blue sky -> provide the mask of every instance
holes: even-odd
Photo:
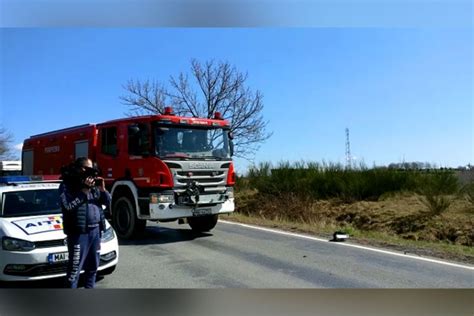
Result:
[[[380,165],[404,161],[425,161],[447,166],[474,164],[473,131],[473,50],[472,29],[417,28],[344,28],[186,29],[173,28],[151,29],[4,29],[0,30],[1,41],[0,116],[2,125],[12,132],[15,145],[30,135],[89,122],[99,122],[124,116],[128,108],[120,103],[119,96],[125,93],[122,86],[129,78],[167,80],[169,76],[188,70],[190,58],[226,60],[249,74],[248,85],[264,94],[264,117],[269,121],[268,130],[274,134],[259,150],[254,161],[306,160],[344,162],[345,128],[350,128],[352,153],[359,160]],[[240,170],[246,169],[247,161],[236,161]]]

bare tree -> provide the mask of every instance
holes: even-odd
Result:
[[[251,160],[261,144],[270,137],[271,133],[266,132],[266,127],[268,122],[264,121],[262,114],[263,106],[263,94],[258,90],[254,91],[246,85],[247,73],[243,73],[227,62],[216,62],[212,60],[202,63],[194,59],[191,62],[190,74],[181,72],[177,77],[171,76],[167,85],[161,82],[147,80],[142,82],[138,80],[129,80],[123,88],[130,94],[120,97],[123,103],[131,107],[130,115],[142,114],[162,114],[165,106],[172,106],[176,114],[212,118],[216,112],[220,112],[224,118],[231,122],[231,129],[234,136],[235,156]]]
[[[6,128],[0,127],[0,160],[7,160],[12,158],[13,156],[11,148],[11,144],[13,140],[13,139],[12,135],[5,129]]]

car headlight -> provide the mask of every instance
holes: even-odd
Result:
[[[106,229],[101,238],[101,242],[105,243],[106,242],[110,241],[110,240],[114,239],[115,235],[112,226],[111,226],[107,229]]]
[[[24,240],[8,237],[3,237],[2,240],[2,246],[3,250],[12,251],[30,251],[34,249],[35,249],[35,244],[32,242]]]

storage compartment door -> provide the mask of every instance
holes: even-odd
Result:
[[[33,150],[26,150],[28,151],[23,151],[22,156],[22,174],[25,175],[32,175],[33,173]]]

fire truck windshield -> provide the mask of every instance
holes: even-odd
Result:
[[[176,126],[168,125],[166,126],[157,126],[155,129],[155,154],[161,158],[207,159],[214,159],[218,160],[231,158],[229,133],[229,129],[204,127]]]

